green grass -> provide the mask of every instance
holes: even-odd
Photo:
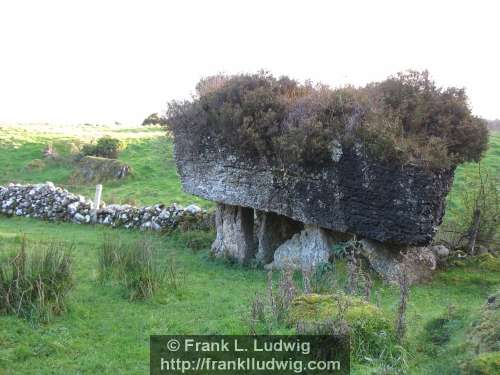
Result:
[[[88,226],[79,226],[65,223],[55,224],[23,218],[1,218],[0,223],[0,253],[17,246],[19,233],[25,233],[30,240],[47,241],[51,238],[75,243],[74,255],[75,287],[68,299],[68,312],[46,325],[32,325],[26,321],[13,317],[0,317],[0,374],[58,374],[79,373],[84,374],[109,373],[132,374],[147,373],[149,353],[149,334],[248,334],[247,318],[251,300],[256,292],[262,292],[266,286],[266,275],[264,271],[233,266],[208,258],[208,249],[198,252],[191,251],[186,246],[181,235],[154,237],[164,256],[165,261],[175,258],[178,266],[186,278],[180,291],[164,291],[143,302],[127,302],[120,288],[100,285],[97,274],[97,250],[107,228]],[[460,306],[472,316],[483,303],[490,290],[500,282],[500,275],[471,268],[450,271],[439,275],[432,283],[412,288],[408,315],[409,327],[409,343],[414,356],[410,363],[414,374],[434,374],[449,366],[453,367],[460,356],[459,351],[452,359],[444,355],[440,361],[419,350],[420,338],[425,322],[440,316],[449,304]],[[397,305],[397,290],[377,282],[376,287],[381,294],[382,306],[391,320]],[[135,241],[141,235],[137,232],[117,230],[124,241]],[[470,282],[472,274],[476,282]],[[457,334],[463,336],[463,330]]]
[[[54,319],[51,323],[35,325],[25,320],[10,316],[0,316],[0,374],[147,374],[149,370],[149,334],[248,334],[248,319],[251,301],[257,292],[265,291],[267,275],[263,270],[241,267],[210,259],[207,247],[193,251],[188,247],[186,234],[174,233],[168,236],[154,236],[153,240],[160,249],[165,263],[173,258],[185,277],[182,288],[175,290],[164,289],[150,299],[136,302],[128,302],[120,288],[101,284],[98,279],[98,249],[108,228],[49,223],[32,219],[0,217],[0,259],[19,245],[19,234],[24,232],[30,241],[64,240],[75,244],[74,259],[75,286],[67,300],[68,312]],[[62,154],[69,154],[70,142],[78,142],[80,138],[90,139],[105,134],[121,137],[128,145],[119,158],[133,165],[135,176],[118,183],[105,185],[105,199],[119,201],[134,199],[141,204],[178,202],[184,205],[195,201],[207,208],[212,204],[182,193],[172,158],[172,142],[157,128],[128,128],[97,126],[81,126],[62,134],[58,127],[36,128],[5,126],[0,131],[0,183],[52,181],[79,193],[92,194],[93,186],[70,186],[68,180],[72,165],[65,163],[49,165],[45,170],[27,173],[25,167],[32,159],[41,159],[41,151],[47,142],[52,142]],[[500,283],[500,274],[469,266],[439,273],[431,283],[411,287],[408,316],[408,333],[409,365],[411,374],[456,374],[463,355],[466,330],[487,297]],[[443,316],[450,304],[460,308],[461,318],[449,328],[449,341],[431,349],[425,338],[424,324]],[[397,307],[399,291],[376,280],[375,289],[380,293],[383,310],[392,320]],[[495,135],[484,163],[498,169],[500,165],[500,135]],[[130,243],[140,238],[140,232],[115,230],[124,242]],[[472,164],[459,168],[453,194],[460,188],[461,175]],[[367,374],[369,367],[359,366],[354,373]]]
[[[0,223],[0,240],[5,248],[16,243],[15,233],[23,232],[31,239],[45,239],[49,236],[75,243],[75,257],[74,266],[76,285],[68,301],[68,313],[56,319],[53,323],[34,327],[22,320],[12,317],[0,317],[0,373],[13,374],[86,374],[109,373],[130,374],[147,373],[149,353],[149,334],[176,334],[245,333],[245,325],[243,320],[249,299],[257,291],[265,288],[265,275],[260,271],[243,269],[208,260],[205,252],[195,254],[187,249],[177,236],[156,238],[167,260],[174,256],[178,266],[187,276],[182,291],[174,293],[166,291],[145,302],[130,303],[124,298],[121,288],[100,287],[97,278],[97,249],[106,229],[66,224],[53,224],[21,218],[9,219],[1,218]],[[126,241],[138,240],[140,233],[120,230],[120,235]]]

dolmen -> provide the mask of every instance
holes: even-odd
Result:
[[[429,247],[444,215],[446,198],[451,186],[456,166],[464,161],[479,160],[487,145],[487,132],[484,122],[471,114],[463,89],[438,88],[425,72],[407,72],[361,88],[348,87],[331,89],[323,85],[300,84],[286,77],[276,78],[263,72],[254,75],[216,76],[204,79],[197,85],[197,94],[189,101],[170,103],[167,118],[174,140],[176,166],[185,192],[216,202],[216,238],[212,246],[212,254],[245,263],[256,261],[274,268],[292,267],[306,269],[330,260],[334,244],[353,239],[360,244],[373,266],[393,279],[398,276],[389,269],[392,261],[414,257],[431,269],[436,266]]]

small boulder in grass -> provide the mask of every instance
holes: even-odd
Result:
[[[433,277],[437,267],[437,256],[430,248],[409,246],[401,248],[388,245],[375,241],[364,239],[360,241],[361,255],[368,260],[372,269],[386,281],[392,284],[398,284],[399,276],[401,272],[405,273],[409,284],[411,285],[428,281]]]
[[[438,259],[443,260],[449,257],[450,253],[450,251],[446,246],[442,245],[434,245],[430,247],[431,251],[435,254]]]
[[[364,325],[369,322],[370,327],[391,330],[391,324],[381,309],[361,298],[343,293],[339,293],[333,294],[306,294],[298,296],[293,300],[290,311],[289,317],[290,323],[296,323],[300,321],[322,321],[335,318],[340,318],[342,314],[342,307],[345,307],[345,312],[344,319],[349,323],[353,325],[359,324]]]
[[[202,209],[198,206],[194,204],[190,204],[192,205],[187,206],[184,210],[192,214],[196,214],[197,213],[202,212]]]

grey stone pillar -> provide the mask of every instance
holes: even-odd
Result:
[[[310,270],[321,264],[329,261],[331,254],[331,249],[333,245],[333,239],[330,232],[315,225],[305,225],[303,230],[293,235],[292,238],[285,242],[275,251],[273,263],[268,265],[269,268],[280,269],[284,269],[288,268],[304,270]]]
[[[215,220],[216,222],[216,238],[212,246],[212,253],[218,257],[227,257],[235,260],[241,263],[246,263],[255,257],[256,249],[256,243],[254,237],[254,210],[250,208],[235,206],[219,203],[216,210]]]

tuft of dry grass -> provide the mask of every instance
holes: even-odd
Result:
[[[131,301],[145,299],[152,297],[156,292],[166,286],[171,290],[178,291],[182,286],[184,278],[173,258],[164,263],[159,257],[158,250],[151,239],[144,237],[131,244],[126,244],[117,239],[113,236],[107,234],[104,237],[101,245],[98,251],[98,280],[101,284],[110,280],[117,281],[119,285],[123,287],[127,298]]]
[[[73,246],[62,242],[51,242],[47,244],[37,243],[32,245],[37,251],[28,251],[28,245],[25,235],[21,239],[19,248],[15,254],[0,264],[0,314],[11,314],[31,320],[47,322],[51,320],[53,316],[58,315],[66,311],[66,296],[73,286],[73,279],[71,254]]]

